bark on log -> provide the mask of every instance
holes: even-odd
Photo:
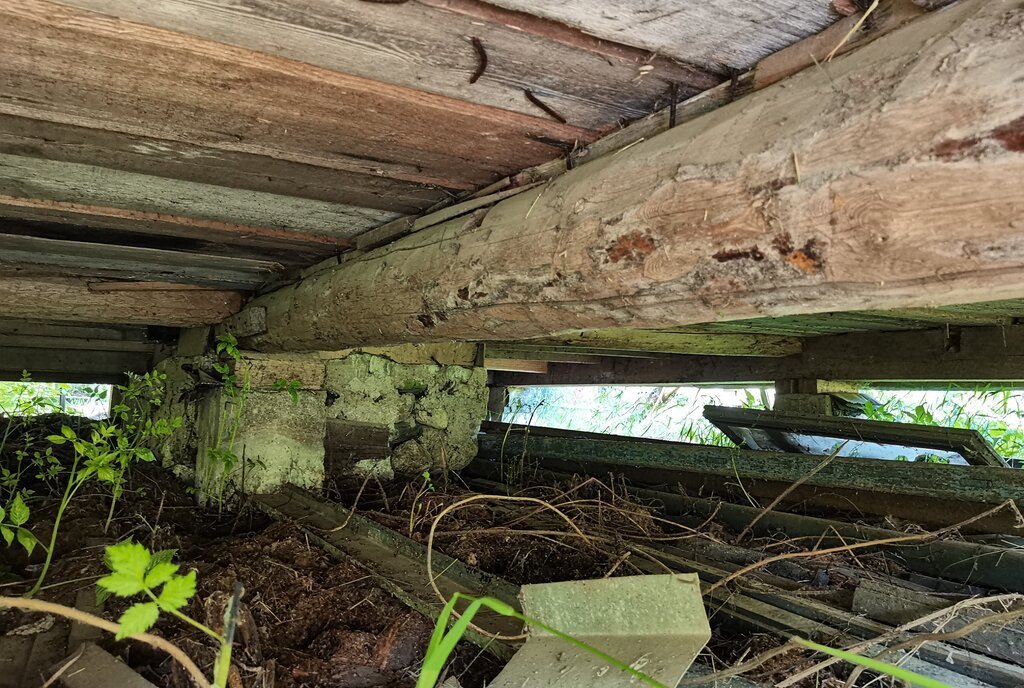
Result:
[[[481,221],[466,224],[463,218],[422,231],[256,300],[267,309],[268,331],[247,343],[263,350],[325,349],[344,345],[449,339],[508,340],[608,327],[650,328],[734,319],[832,311],[935,306],[1024,297],[1024,184],[1024,37],[1022,0],[969,1],[912,22],[863,48],[799,74],[716,111],[495,205]]]

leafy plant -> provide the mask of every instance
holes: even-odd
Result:
[[[27,596],[34,596],[42,586],[51,564],[62,518],[68,507],[82,487],[92,480],[108,485],[113,493],[107,520],[108,527],[117,501],[122,492],[126,473],[135,461],[151,462],[156,458],[145,444],[153,439],[166,436],[182,425],[182,418],[152,420],[149,412],[162,401],[162,387],[165,376],[157,373],[150,373],[143,376],[131,376],[128,386],[120,387],[124,401],[116,407],[110,420],[93,425],[81,435],[67,425],[61,426],[61,433],[47,438],[53,445],[60,446],[70,444],[74,452],[74,458],[66,476],[66,482],[52,528],[44,562],[39,577]]]
[[[226,687],[230,666],[232,643],[240,589],[237,589],[225,613],[225,634],[221,634],[182,612],[196,592],[196,570],[181,575],[179,565],[172,563],[173,549],[152,553],[144,546],[129,540],[107,547],[105,559],[111,573],[97,581],[98,588],[106,593],[126,598],[144,596],[148,600],[137,602],[127,609],[119,619],[120,629],[115,639],[122,639],[147,631],[155,625],[162,612],[169,614],[201,631],[218,643],[219,649],[214,666],[213,687],[220,688]]]
[[[293,403],[297,404],[299,400],[299,391],[301,390],[302,384],[301,380],[295,379],[286,379],[283,378],[275,380],[272,388],[277,391],[287,391],[292,399]]]
[[[206,486],[215,485],[218,508],[222,510],[225,490],[229,479],[239,465],[239,458],[235,450],[236,440],[249,391],[249,377],[247,369],[240,379],[234,371],[242,359],[237,340],[231,333],[224,333],[217,338],[216,352],[219,358],[212,367],[220,375],[226,404],[226,412],[219,414],[217,431],[214,444],[206,449]]]
[[[35,535],[22,526],[30,519],[30,511],[21,494],[17,494],[6,509],[0,507],[0,534],[9,547],[16,540],[23,546],[29,556],[33,553],[35,546],[39,543]]]

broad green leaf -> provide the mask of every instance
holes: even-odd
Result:
[[[136,455],[138,459],[147,462],[151,462],[155,461],[156,457],[152,451],[146,448],[140,448],[136,450]]]
[[[113,594],[124,597],[128,597],[142,592],[145,588],[143,579],[139,578],[120,572],[115,572],[98,580],[97,585],[101,588]]]
[[[158,563],[152,566],[145,577],[145,586],[151,589],[154,589],[166,583],[172,579],[180,567],[176,564],[166,562],[164,563]]]
[[[57,445],[62,445],[66,443],[67,439],[62,436],[58,435],[51,435],[46,438],[50,442]]]
[[[159,615],[159,608],[155,602],[135,604],[123,613],[119,620],[120,628],[115,638],[120,640],[148,630],[155,624]]]
[[[15,526],[20,526],[28,521],[30,514],[29,508],[24,502],[20,493],[18,493],[9,507],[9,521]]]
[[[4,525],[0,525],[0,533],[6,542],[9,547],[13,542],[15,535],[15,531],[8,527]]]
[[[28,555],[31,556],[38,542],[37,538],[29,531],[23,528],[19,528],[17,531],[17,538],[19,542],[25,549]]]
[[[112,570],[132,577],[141,583],[151,562],[151,555],[145,546],[129,540],[107,547],[107,553]]]
[[[68,426],[65,425],[61,427],[61,433],[65,438],[70,439],[74,439],[76,436],[75,432]]]
[[[171,610],[176,610],[185,606],[196,591],[196,574],[194,570],[185,575],[176,576],[167,582],[163,587],[158,598],[161,607]]]
[[[1,507],[0,508],[0,522],[2,522],[6,516],[6,514],[5,510]]]
[[[176,555],[177,549],[169,549],[159,550],[151,554],[151,568],[158,564],[171,562],[173,558]]]

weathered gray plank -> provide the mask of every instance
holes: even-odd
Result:
[[[590,0],[565,0],[556,4],[539,0],[492,0],[496,5],[541,16],[573,26],[595,36],[624,43],[716,70],[746,70],[759,59],[823,29],[839,18],[828,0],[771,0],[755,3],[742,0],[705,0],[699,3],[688,0],[612,0],[603,2],[598,12]]]
[[[67,275],[99,276],[130,280],[175,282],[240,289],[254,289],[284,269],[281,265],[271,262],[155,249],[47,239],[5,234],[0,234],[0,264],[11,266],[37,266],[47,272],[52,271]]]
[[[264,52],[276,54],[334,70],[531,115],[542,113],[523,96],[524,88],[534,92],[573,124],[600,130],[625,119],[646,115],[666,95],[670,82],[680,82],[680,98],[716,84],[722,78],[673,65],[668,61],[655,62],[651,72],[638,71],[650,58],[642,49],[630,55],[605,56],[520,30],[415,3],[397,5],[321,0],[167,0],[157,3],[128,0],[67,0],[65,4]],[[488,55],[488,67],[474,84],[468,83],[478,67],[478,57],[470,38],[478,38]]]
[[[196,218],[259,227],[284,228],[339,237],[351,237],[366,229],[395,217],[394,213],[318,201],[164,178],[87,165],[0,154],[0,194],[16,197],[47,200],[93,206],[109,206],[130,210]]]
[[[406,181],[385,176],[380,172],[410,173],[412,169],[401,165],[387,166],[367,160],[363,170],[341,170],[240,151],[223,150],[179,141],[126,134],[8,115],[0,115],[0,153],[91,165],[99,167],[284,196],[292,196],[352,206],[404,213],[419,211],[449,197],[448,191],[426,184]]]
[[[530,116],[353,76],[285,58],[123,20],[42,0],[8,0],[0,8],[6,39],[0,47],[0,113],[223,150],[269,156],[288,161],[356,172],[378,169],[387,176],[452,188],[476,188],[510,172],[557,157],[565,146],[595,138],[589,130],[562,124],[543,114]]]

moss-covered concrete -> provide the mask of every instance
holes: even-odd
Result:
[[[386,426],[391,452],[386,459],[358,462],[346,468],[357,475],[372,475],[382,480],[417,474],[426,469],[454,470],[463,467],[476,455],[476,436],[487,405],[486,371],[474,365],[474,349],[465,345],[445,345],[436,350],[429,345],[408,345],[391,350],[383,349],[279,355],[245,354],[236,369],[239,380],[248,379],[249,392],[239,395],[225,393],[213,368],[211,354],[165,359],[158,368],[167,375],[167,396],[160,413],[168,417],[182,416],[183,428],[156,448],[161,460],[181,477],[194,483],[202,499],[230,499],[235,493],[268,493],[287,483],[315,490],[325,484],[324,443],[328,418]],[[277,380],[298,380],[296,393],[274,387]],[[237,417],[238,427],[232,444],[229,430]],[[235,458],[218,456],[216,449],[231,451]],[[239,397],[244,397],[239,415]]]

